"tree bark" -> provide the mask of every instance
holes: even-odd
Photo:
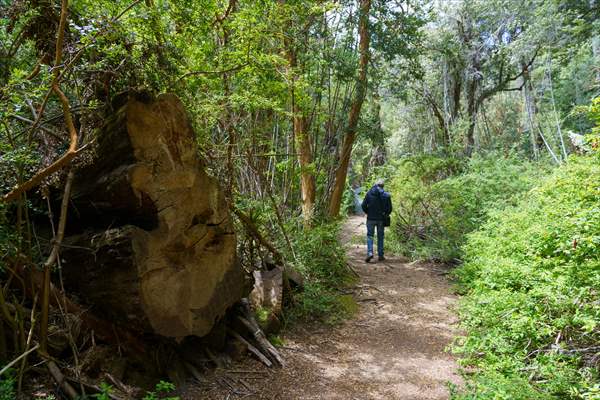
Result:
[[[373,111],[375,120],[373,146],[371,153],[371,157],[369,161],[369,167],[377,166],[381,166],[385,164],[387,160],[387,155],[385,143],[385,134],[382,127],[381,118],[381,103],[378,91],[375,89],[372,96],[374,109]]]
[[[469,119],[469,123],[466,140],[466,155],[470,157],[475,149],[475,130],[479,105],[477,98],[477,94],[479,86],[479,76],[478,76],[480,67],[479,56],[476,49],[472,49],[473,54],[471,62],[471,74],[467,88],[467,112]]]
[[[593,35],[592,40],[592,50],[595,61],[594,65],[596,69],[595,78],[596,82],[596,86],[600,85],[600,35],[596,29],[596,34]],[[597,0],[589,0],[590,9],[593,10],[597,4]],[[600,22],[597,21],[593,23],[597,26],[600,26]]]
[[[359,55],[360,53],[358,75],[356,83],[356,92],[351,107],[347,126],[346,126],[340,159],[340,163],[335,172],[335,180],[329,206],[329,216],[335,218],[339,216],[342,198],[345,189],[349,163],[355,138],[358,123],[367,88],[367,73],[370,56],[370,43],[369,16],[371,5],[371,0],[360,0],[359,37]]]
[[[296,73],[297,63],[297,54],[295,49],[288,42],[286,52],[287,54],[291,84],[290,93],[291,93],[293,129],[294,136],[298,153],[298,159],[300,167],[302,209],[303,220],[306,227],[310,226],[313,218],[316,193],[316,186],[314,172],[312,142],[308,130],[308,126],[307,119],[298,100],[296,86],[297,77]]]
[[[532,94],[533,89],[529,73],[529,69],[525,63],[522,63],[523,75],[522,77],[523,81],[523,92],[525,103],[528,124],[533,155],[536,160],[539,158],[539,148],[537,142],[537,135],[535,131],[534,119],[535,117],[536,109]]]

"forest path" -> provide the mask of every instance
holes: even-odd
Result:
[[[455,362],[445,349],[456,333],[456,317],[451,310],[456,301],[444,270],[431,264],[412,263],[390,256],[383,262],[365,263],[366,246],[355,243],[364,241],[366,230],[364,217],[353,217],[348,219],[343,229],[342,240],[348,247],[347,253],[349,262],[361,278],[352,291],[358,304],[358,312],[354,317],[334,327],[323,326],[299,327],[285,334],[285,345],[280,350],[287,363],[286,367],[280,370],[266,368],[254,360],[249,359],[231,368],[239,372],[220,375],[232,377],[249,388],[236,394],[214,384],[211,389],[204,386],[203,394],[189,397],[195,399],[313,399],[334,400],[449,399],[447,382],[460,383]]]

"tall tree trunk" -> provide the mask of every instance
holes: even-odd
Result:
[[[458,72],[458,68],[454,65],[453,80],[452,105],[451,109],[450,124],[453,124],[458,118],[460,113],[461,107],[462,79],[462,75]]]
[[[557,134],[559,138],[560,147],[563,160],[566,161],[568,156],[562,132],[561,125],[557,108],[554,95],[552,73],[552,60],[551,56],[548,56],[547,63],[547,71],[550,90],[551,98],[557,131]]]
[[[450,111],[449,77],[447,56],[444,56],[443,63],[443,100],[444,117],[443,119],[444,123],[445,145],[447,148],[450,144],[449,130],[450,120],[451,122]]]
[[[385,134],[382,127],[381,118],[381,104],[379,95],[377,90],[375,90],[372,97],[374,105],[375,129],[375,136],[372,142],[373,146],[369,163],[369,167],[376,166],[381,166],[385,164],[387,159],[387,155],[385,143]]]
[[[524,88],[523,86],[527,110],[529,126],[534,155],[536,158],[540,154],[537,141],[538,137],[540,138],[542,142],[539,146],[544,145],[558,166],[562,163],[550,146],[544,135],[538,122],[537,125],[535,119],[536,108],[535,104],[536,104],[535,94],[534,94],[528,67],[524,64],[523,69]],[[537,127],[537,134],[535,130]]]
[[[466,140],[466,153],[470,158],[475,148],[475,130],[476,126],[478,109],[480,105],[477,98],[478,97],[479,79],[479,71],[480,67],[479,56],[476,49],[472,49],[473,54],[472,57],[472,64],[471,66],[472,70],[467,89],[467,110],[469,121],[469,123]]]
[[[314,172],[313,159],[312,142],[308,130],[308,125],[306,116],[299,103],[295,84],[297,79],[296,71],[297,63],[297,55],[295,50],[288,44],[286,49],[291,79],[291,96],[293,120],[293,131],[297,149],[300,168],[302,208],[302,213],[305,226],[310,226],[313,218],[316,193],[316,186]]]
[[[600,35],[596,29],[596,34],[592,38],[592,48],[593,54],[595,61],[594,65],[596,65],[596,73],[595,75],[596,85],[600,85]],[[590,9],[593,10],[597,5],[597,0],[589,0]],[[597,20],[594,24],[599,26],[600,24]]]
[[[294,127],[297,144],[301,178],[301,188],[302,208],[303,218],[305,226],[310,226],[313,218],[316,193],[316,185],[314,173],[313,155],[310,137],[307,127],[305,115],[300,117],[294,117]]]
[[[305,227],[309,227],[312,223],[316,194],[316,184],[314,171],[312,141],[308,131],[309,127],[308,119],[300,103],[296,85],[298,74],[297,70],[298,64],[297,52],[293,41],[289,39],[284,40],[286,58],[288,62],[287,71],[290,81],[290,91],[293,129],[293,143],[298,154],[298,159],[300,167],[300,171],[302,210],[303,219]],[[286,0],[279,0],[279,4],[286,5]]]
[[[529,70],[526,64],[522,62],[523,78],[523,93],[524,97],[527,116],[528,126],[530,134],[530,138],[534,159],[539,159],[539,150],[537,142],[537,136],[534,124],[534,120],[536,109],[532,95],[532,86],[529,73]]]
[[[329,215],[334,218],[338,216],[341,204],[342,196],[344,191],[350,158],[356,134],[357,127],[363,102],[365,97],[367,85],[367,72],[370,55],[369,49],[370,43],[369,20],[369,16],[371,4],[371,0],[360,0],[359,37],[359,54],[360,54],[358,75],[356,85],[357,85],[355,95],[350,110],[348,124],[345,130],[345,134],[341,152],[340,163],[335,173],[335,180],[329,206]]]
[[[471,156],[473,152],[475,145],[474,135],[475,135],[476,120],[477,116],[475,95],[476,85],[475,81],[470,83],[468,101],[468,105],[467,109],[469,117],[469,124],[466,139],[466,152],[467,156]]]

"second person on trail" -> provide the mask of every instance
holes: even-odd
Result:
[[[385,260],[384,255],[384,232],[385,226],[390,226],[390,216],[392,209],[391,197],[389,193],[384,190],[384,179],[379,179],[376,183],[367,193],[361,205],[363,210],[367,215],[367,252],[366,263],[370,262],[373,257],[373,238],[377,228],[377,242],[378,260],[381,261]]]

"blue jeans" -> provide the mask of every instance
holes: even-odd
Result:
[[[384,225],[383,221],[367,220],[367,251],[369,256],[373,256],[373,239],[375,232],[375,227],[377,227],[377,249],[379,258],[384,256]]]

